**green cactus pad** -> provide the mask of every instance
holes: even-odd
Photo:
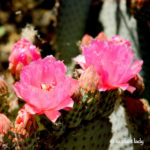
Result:
[[[112,135],[111,130],[111,124],[108,119],[104,118],[99,118],[99,117],[92,120],[90,122],[86,121],[82,124],[82,126],[77,127],[77,128],[70,131],[65,135],[62,136],[53,150],[96,150],[100,149],[103,150],[107,150],[108,148],[110,139]]]
[[[84,120],[90,120],[94,118],[94,116],[95,118],[97,114],[98,116],[99,108],[100,110],[99,105],[101,98],[101,93],[97,91],[98,92],[93,93],[89,93],[89,96],[87,100],[86,99],[84,106],[85,104],[84,116]]]
[[[73,111],[68,112],[67,111],[65,115],[64,113],[64,120],[66,121],[64,121],[67,127],[71,128],[74,127],[78,126],[82,120],[83,116],[83,105],[84,104],[75,102],[74,106],[72,110]]]
[[[104,116],[108,117],[112,112],[113,112],[115,103],[119,96],[119,93],[121,93],[117,90],[111,90],[113,91],[105,92],[101,92],[97,91],[94,93],[86,93],[83,91],[82,90],[82,95],[83,95],[81,99],[77,102],[75,101],[74,107],[73,107],[72,111],[66,113],[63,118],[64,118],[65,121],[64,122],[68,125],[66,126],[70,128],[78,126],[83,120],[90,120],[94,118],[98,115],[105,117]]]
[[[120,98],[121,90],[110,90],[112,91],[103,92],[103,97],[102,95],[100,103],[99,106],[100,104],[99,108],[100,107],[99,111],[102,116],[104,117],[108,116],[113,112],[116,101],[116,100]]]

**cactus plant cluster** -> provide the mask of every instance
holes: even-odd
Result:
[[[143,79],[139,74],[142,69],[143,60],[135,60],[131,44],[129,41],[119,36],[114,36],[109,38],[102,32],[98,34],[95,38],[87,34],[83,36],[82,40],[79,42],[84,32],[85,27],[85,23],[90,4],[90,0],[85,0],[81,1],[80,6],[76,0],[61,0],[60,4],[57,29],[56,32],[55,47],[57,51],[56,58],[50,55],[43,58],[38,47],[33,44],[33,40],[26,39],[28,32],[25,37],[16,42],[13,47],[9,57],[9,70],[14,78],[12,87],[18,99],[18,114],[8,111],[11,106],[9,102],[9,95],[10,91],[4,79],[0,76],[0,150],[41,150],[39,149],[51,150],[117,150],[121,149],[126,150],[150,150],[150,106],[147,99],[143,98],[144,87]],[[147,1],[143,0],[129,0],[130,10],[137,18],[137,12],[146,8]],[[64,64],[77,63],[73,71],[72,76],[66,74],[69,67]],[[56,60],[58,54],[60,60]],[[80,51],[80,55],[76,56]]]
[[[18,113],[18,115],[12,123],[4,114],[8,113],[7,111],[3,111],[3,105],[7,105],[7,97],[5,97],[6,101],[3,101],[4,95],[6,95],[7,87],[2,78],[0,81],[1,87],[0,112],[2,117],[0,117],[0,132],[1,136],[0,147],[2,149],[14,149],[18,150],[29,149],[33,149],[37,150],[43,148],[53,150],[79,150],[84,149],[86,150],[113,149],[113,146],[110,146],[114,133],[113,129],[114,125],[110,118],[112,114],[115,116],[115,112],[122,107],[125,111],[125,115],[124,119],[127,125],[128,132],[134,141],[140,138],[145,141],[143,145],[137,144],[132,141],[132,143],[127,144],[125,149],[131,148],[142,149],[149,149],[150,121],[150,107],[148,103],[145,99],[140,99],[144,88],[143,80],[138,74],[141,68],[143,62],[140,60],[135,60],[132,64],[133,58],[133,52],[131,48],[130,42],[117,36],[108,39],[102,32],[95,38],[85,35],[91,38],[83,38],[80,49],[82,54],[73,59],[82,66],[74,71],[79,75],[74,78],[65,75],[67,69],[62,61],[58,61],[52,56],[48,56],[43,59],[40,57],[36,60],[32,60],[22,66],[19,71],[20,72],[13,70],[12,74],[16,73],[19,77],[13,86],[17,96],[22,100],[26,102]],[[24,61],[28,60],[31,56],[32,47],[37,48],[28,41],[28,47],[26,46],[27,41],[23,39],[21,45],[25,45],[20,47],[20,42],[16,43],[10,56],[19,63],[23,60],[21,59],[25,54]],[[14,49],[19,47],[18,51],[24,53],[20,55],[16,52],[14,55]],[[114,134],[119,137],[122,131],[119,132]],[[118,147],[121,147],[121,143],[117,143]],[[39,51],[34,51],[39,55]],[[13,62],[10,59],[11,66]],[[138,95],[138,99],[134,97]]]

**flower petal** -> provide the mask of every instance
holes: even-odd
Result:
[[[77,57],[73,58],[74,61],[78,63],[81,67],[82,69],[86,69],[87,68],[85,60],[85,57],[82,55],[78,55]]]
[[[29,104],[41,110],[42,109],[50,109],[56,106],[61,101],[63,96],[65,95],[62,94],[58,94],[58,97],[56,92],[49,91],[51,92],[47,92],[39,88],[36,88],[30,85],[26,84],[21,84],[18,82],[14,85],[14,89],[18,97],[19,97],[24,100]],[[63,89],[60,89],[59,92],[63,91]],[[55,101],[53,100],[54,98],[55,100]]]
[[[108,40],[106,35],[102,32],[100,32],[96,37],[97,40]]]
[[[129,85],[127,89],[130,93],[132,93],[137,89],[134,87]]]
[[[25,104],[24,107],[27,112],[31,114],[41,113],[40,112],[40,110],[35,107],[28,104]]]
[[[142,67],[143,61],[141,60],[135,60],[133,64],[131,66],[123,80],[123,82],[127,82],[128,81],[132,78],[137,74],[139,73]]]
[[[61,114],[59,111],[55,110],[48,110],[50,111],[46,111],[44,112],[47,117],[54,123],[55,123],[58,118]]]
[[[68,108],[72,108],[74,103],[75,102],[71,99],[73,98],[67,98],[67,99],[61,102],[55,109],[58,110],[63,109],[68,110]]]

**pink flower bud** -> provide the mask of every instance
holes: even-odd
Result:
[[[41,58],[41,56],[38,48],[27,40],[23,38],[19,40],[14,46],[11,52],[9,59],[9,68],[14,76],[18,79],[23,66],[27,65],[31,62],[40,58]]]
[[[7,130],[10,130],[12,126],[12,124],[10,120],[3,114],[0,114],[0,134],[4,135],[5,134],[9,131]]]
[[[102,32],[100,32],[96,37],[97,40],[102,40],[107,41],[108,39],[106,35]]]
[[[82,39],[81,44],[82,45],[87,45],[88,46],[90,42],[93,38],[93,37],[87,34],[85,34]]]
[[[81,41],[81,45],[85,45],[88,46],[89,45],[91,40],[93,40],[93,37],[87,34],[85,34],[82,39]],[[102,32],[100,32],[95,38],[95,39],[100,40],[107,40],[107,39],[106,35]],[[83,49],[81,48],[80,48],[81,50]]]
[[[85,73],[82,73],[81,77],[79,79],[79,86],[84,89],[84,90],[88,92],[88,91],[95,92],[95,89],[96,91],[98,86],[99,80],[99,76],[96,71],[94,67],[92,66],[88,67],[84,72]]]
[[[28,135],[26,136],[30,135],[35,132],[37,128],[37,124],[33,115],[26,111],[25,107],[23,107],[18,113],[18,115],[15,121],[15,132],[19,132],[17,133],[24,135]]]

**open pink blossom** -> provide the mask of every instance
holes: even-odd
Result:
[[[121,38],[119,40],[119,35],[111,40],[96,40],[98,39],[91,40],[89,45],[88,46],[84,45],[82,45],[82,49],[83,55],[77,56],[74,60],[78,62],[84,71],[87,67],[92,66],[94,66],[97,72],[100,77],[98,88],[101,92],[102,91],[119,88],[132,92],[136,89],[130,85],[129,86],[128,81],[136,75],[141,69],[143,62],[142,60],[135,60],[133,63],[134,54],[130,46],[129,42]]]
[[[38,48],[27,40],[23,38],[21,39],[14,45],[9,58],[9,69],[11,70],[12,74],[16,76],[16,78],[19,78],[20,70],[21,72],[22,67],[29,64],[30,62],[38,59],[42,57],[41,56]]]
[[[3,114],[0,114],[0,134],[4,135],[5,134],[9,131],[7,130],[10,130],[12,126],[12,124],[10,120]]]
[[[66,72],[66,68],[62,61],[56,61],[54,57],[52,56],[47,56],[46,58],[37,60],[26,66],[22,69],[20,77],[20,82],[16,82],[14,86],[17,95],[21,98],[27,102],[26,108],[30,113],[35,114],[44,114],[54,123],[61,114],[58,110],[72,108],[74,103],[71,97],[76,90],[78,86],[78,81],[69,77],[64,76]]]

